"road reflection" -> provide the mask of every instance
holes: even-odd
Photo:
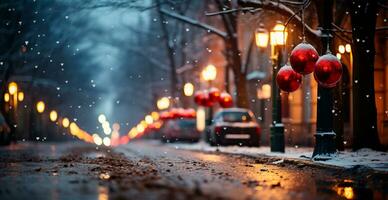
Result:
[[[332,188],[338,195],[346,199],[352,200],[353,199],[387,199],[387,195],[385,191],[378,190],[374,190],[365,186],[363,183],[356,183],[352,180],[346,179],[339,183],[338,183],[334,186]]]
[[[200,160],[214,162],[223,162],[223,158],[221,156],[209,154],[196,154],[196,157],[200,159]]]
[[[109,192],[107,187],[103,186],[98,186],[98,200],[108,200],[109,198]]]
[[[335,186],[334,189],[337,193],[338,195],[343,197],[347,199],[354,199],[354,192],[352,187],[339,187]]]

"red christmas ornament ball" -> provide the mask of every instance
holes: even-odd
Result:
[[[202,102],[205,97],[205,95],[203,91],[197,91],[194,95],[194,100],[197,105],[201,105]]]
[[[210,98],[209,92],[207,90],[205,91],[204,92],[204,96],[202,100],[200,105],[207,107],[210,107],[214,105],[214,103]]]
[[[213,87],[209,89],[209,97],[211,101],[215,102],[219,101],[220,95],[221,94],[219,90],[220,89],[218,89],[214,87]]]
[[[343,71],[341,62],[339,61],[337,57],[329,53],[320,57],[316,63],[314,71],[314,77],[316,80],[322,87],[329,88],[335,87],[338,82],[340,81],[342,74]]]
[[[292,67],[288,65],[286,65],[281,68],[280,69],[276,77],[276,81],[280,89],[286,92],[293,92],[297,90],[300,86],[302,82],[302,75],[294,71]]]
[[[304,42],[297,45],[292,51],[290,57],[290,63],[294,71],[301,74],[306,75],[312,73],[314,70],[315,64],[318,59],[319,59],[319,55],[318,53],[313,46],[309,44]]]
[[[221,107],[225,108],[229,108],[233,106],[233,101],[232,97],[229,93],[225,92],[222,92],[220,95],[219,102]]]

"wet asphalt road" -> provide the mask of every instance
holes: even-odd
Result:
[[[176,149],[172,146],[167,146],[154,141],[137,141],[114,149],[102,148],[97,149],[93,146],[80,143],[58,143],[34,144],[28,143],[0,148],[0,199],[97,199],[101,200],[112,199],[388,199],[388,175],[374,172],[361,167],[350,169],[317,168],[303,164],[287,163],[273,164],[273,158],[252,158],[244,156]]]

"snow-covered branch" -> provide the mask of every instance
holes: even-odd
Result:
[[[281,15],[288,17],[295,15],[292,21],[290,22],[297,23],[301,25],[302,25],[302,19],[298,16],[295,13],[292,9],[282,3],[276,1],[266,0],[238,0],[239,5],[243,7],[252,7],[261,8],[265,10],[270,10],[275,11]],[[312,28],[306,24],[304,24],[306,31],[306,36],[311,39],[317,39],[321,36],[321,32],[320,30],[316,30]]]
[[[227,34],[224,32],[214,27],[204,23],[202,23],[197,20],[190,18],[186,16],[181,15],[174,13],[172,13],[163,9],[160,10],[160,11],[163,15],[179,20],[192,25],[203,29],[211,33],[213,33],[223,38],[227,38]]]

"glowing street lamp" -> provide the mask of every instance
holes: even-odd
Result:
[[[57,112],[54,110],[50,112],[49,117],[52,122],[55,122],[57,120],[58,116]]]
[[[160,98],[157,102],[157,106],[159,110],[163,110],[168,108],[170,105],[170,101],[168,97],[164,97]]]
[[[269,84],[266,84],[262,85],[261,89],[259,89],[257,95],[259,99],[270,99],[271,97],[271,85]]]
[[[285,26],[283,24],[279,23],[277,24],[276,24],[274,28],[271,30],[270,35],[271,45],[275,46],[278,45],[285,45],[287,39],[288,33],[285,29]]]
[[[103,142],[104,145],[108,147],[109,146],[111,145],[111,139],[108,137],[104,137]]]
[[[4,100],[5,102],[9,102],[10,101],[10,97],[9,93],[5,93],[4,96]]]
[[[145,118],[145,122],[149,125],[153,123],[153,121],[154,121],[152,116],[151,115],[147,115]]]
[[[106,120],[106,116],[104,114],[100,114],[98,117],[98,120],[101,124],[105,122]]]
[[[263,25],[259,25],[261,26],[255,31],[255,40],[257,47],[262,48],[267,48],[269,39],[269,35],[267,30],[263,28]]]
[[[159,118],[159,113],[157,112],[152,112],[151,115],[153,119],[153,121],[157,121]]]
[[[351,53],[351,45],[350,44],[346,44],[345,47],[345,49],[347,53]]]
[[[45,103],[43,101],[39,101],[36,105],[36,110],[37,108],[38,113],[43,113],[45,109]]]
[[[103,142],[101,138],[98,134],[94,134],[92,135],[94,143],[99,146],[102,145]]]
[[[8,86],[8,90],[11,96],[12,95],[13,95],[17,93],[18,89],[18,87],[16,83],[14,82],[10,82]]]
[[[21,103],[24,99],[24,93],[23,92],[19,92],[18,95],[18,99]]]
[[[344,52],[345,54],[345,46],[343,45],[339,45],[338,49],[339,53],[343,54]]]
[[[204,68],[201,74],[203,79],[206,81],[212,81],[216,79],[217,71],[215,66],[211,64],[210,64],[205,68]]]
[[[183,90],[184,88],[184,92],[185,96],[192,96],[194,92],[194,85],[192,83],[188,82],[189,83],[185,83]]]
[[[341,54],[342,53],[336,53],[336,56],[340,61],[342,56]]]
[[[64,128],[68,128],[70,124],[70,122],[68,118],[64,118],[62,121],[62,125]]]

